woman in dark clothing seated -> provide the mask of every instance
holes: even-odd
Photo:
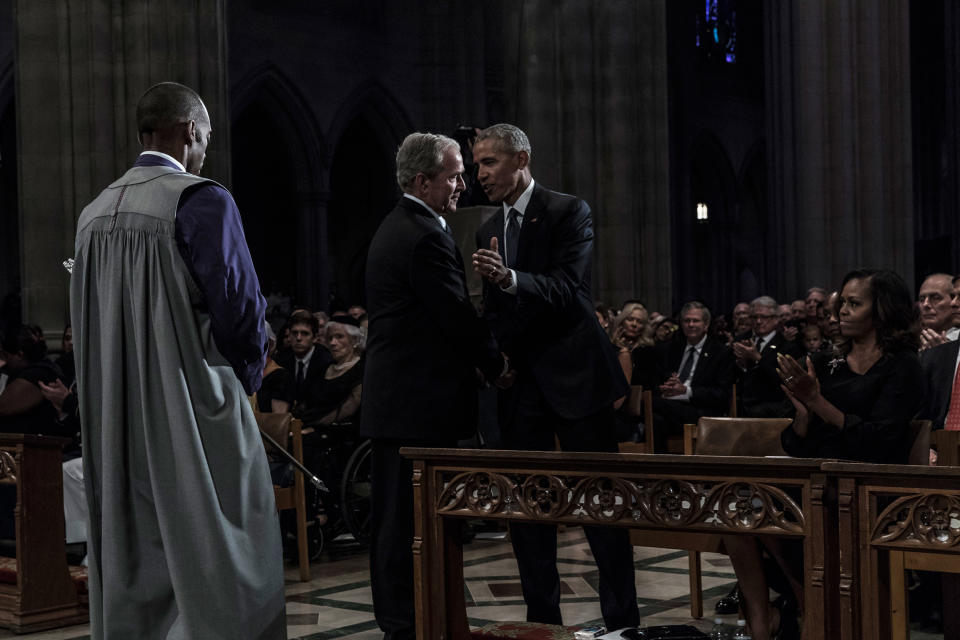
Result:
[[[256,394],[257,410],[262,413],[285,413],[289,411],[293,400],[293,380],[289,371],[275,362],[274,358],[277,350],[277,339],[269,323],[265,323],[268,340],[268,346],[261,387]]]
[[[352,420],[360,406],[361,393],[364,365],[363,355],[364,343],[364,334],[359,325],[359,321],[349,316],[334,316],[325,327],[325,336],[333,362],[327,365],[322,378],[318,378],[307,394],[308,401],[294,408],[294,414],[309,426],[325,425]]]
[[[837,303],[841,337],[834,351],[816,354],[803,365],[789,356],[781,356],[779,370],[785,393],[797,410],[793,424],[785,429],[780,439],[786,452],[797,457],[833,458],[878,463],[904,463],[911,446],[908,424],[918,411],[922,395],[922,374],[918,356],[919,330],[915,305],[905,282],[892,271],[858,270],[846,275]],[[727,536],[724,541],[741,586],[743,610],[755,640],[792,636],[779,634],[795,625],[795,609],[791,603],[802,603],[802,588],[795,568],[788,567],[783,554],[772,541],[746,536]],[[759,541],[786,573],[794,596],[778,599],[780,607],[770,604]]]
[[[0,366],[11,377],[0,396],[0,433],[15,433],[72,436],[71,432],[57,421],[58,414],[53,405],[44,398],[38,383],[51,384],[61,377],[60,368],[45,359],[46,343],[30,327],[23,325],[15,332],[5,337],[0,345]]]

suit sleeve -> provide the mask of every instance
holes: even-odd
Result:
[[[430,316],[439,323],[441,331],[456,344],[464,345],[471,362],[481,370],[488,380],[496,379],[501,373],[503,362],[491,333],[485,322],[479,318],[467,295],[463,267],[452,239],[448,234],[439,231],[425,235],[415,246],[411,266],[410,280],[417,297],[422,301]]]
[[[573,304],[588,271],[594,237],[589,206],[583,201],[576,198],[570,202],[567,208],[559,217],[550,246],[549,264],[542,272],[532,273],[517,271],[517,294],[518,304],[525,304],[532,301],[540,302],[551,311],[561,311]]]
[[[242,228],[239,212],[230,194],[219,185],[205,184],[199,187],[185,191],[181,199],[175,227],[178,246],[192,276],[204,296],[211,319],[213,337],[217,347],[230,364],[248,395],[253,393],[261,386],[267,339],[264,326],[266,302],[260,291],[259,284]]]
[[[692,384],[693,392],[690,401],[691,405],[710,410],[725,411],[729,405],[731,390],[736,378],[736,370],[735,361],[732,350],[728,347],[717,344],[708,347],[716,352],[710,364],[712,369],[712,379],[705,383],[696,381]]]

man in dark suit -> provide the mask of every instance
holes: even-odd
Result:
[[[777,302],[769,296],[761,296],[751,301],[750,308],[754,329],[751,333],[737,336],[732,346],[739,373],[738,388],[738,415],[746,417],[786,417],[793,414],[792,405],[787,400],[781,388],[782,383],[777,371],[777,358],[780,353],[788,354],[796,358],[804,356],[802,346],[795,342],[788,341],[777,329],[779,322]]]
[[[665,453],[667,436],[676,436],[682,434],[683,424],[697,422],[700,417],[707,415],[727,415],[729,407],[730,396],[735,375],[732,350],[722,342],[707,335],[711,316],[706,306],[699,302],[694,301],[686,303],[681,311],[681,329],[685,340],[662,343],[657,346],[660,376],[663,381],[659,388],[659,395],[654,397],[655,450]]]
[[[473,256],[474,269],[484,280],[484,310],[511,365],[508,385],[502,382],[497,405],[504,447],[525,450],[554,450],[556,438],[564,451],[617,451],[612,403],[627,393],[628,385],[617,362],[616,353],[597,322],[590,293],[593,230],[589,206],[579,198],[547,190],[534,182],[530,169],[531,148],[526,135],[519,128],[501,123],[479,132],[472,151],[480,183],[489,199],[503,205],[477,232],[478,251]],[[534,524],[510,524],[511,538],[518,562],[528,621],[561,624],[556,526]],[[600,601],[605,624],[612,629],[638,625],[639,618],[634,582],[632,549],[626,530],[594,527],[583,527],[600,572]]]
[[[405,139],[397,153],[397,178],[404,195],[384,220],[372,240],[367,261],[366,280],[369,321],[360,434],[372,438],[371,577],[375,616],[386,640],[407,640],[415,637],[412,542],[413,532],[412,463],[398,454],[401,446],[452,446],[475,432],[477,417],[478,368],[489,381],[503,374],[504,364],[488,328],[469,301],[463,261],[443,216],[454,212],[464,185],[462,160],[457,143],[448,137],[416,132]]]
[[[920,355],[925,381],[924,387],[925,391],[923,403],[916,418],[932,420],[932,430],[945,429],[951,404],[960,348],[960,342],[952,341],[935,347],[923,350]],[[957,427],[960,427],[960,416],[956,415]],[[960,415],[960,399],[957,398],[958,411]]]
[[[310,390],[323,379],[326,368],[332,361],[332,357],[327,349],[315,340],[320,327],[317,318],[311,314],[304,312],[291,317],[289,330],[291,338],[290,350],[277,357],[277,364],[289,371],[293,382],[293,413],[299,418],[310,409]]]

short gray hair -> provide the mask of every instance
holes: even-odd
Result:
[[[691,310],[700,310],[702,313],[703,320],[705,324],[709,325],[711,318],[710,310],[703,303],[696,301],[690,301],[683,305],[681,312],[681,319],[684,314]]]
[[[514,125],[503,123],[490,126],[484,129],[477,134],[476,142],[488,139],[496,139],[499,143],[499,149],[511,153],[518,153],[524,150],[528,156],[532,156],[532,149],[527,135],[520,129]]]
[[[345,322],[338,322],[338,318],[334,317],[324,326],[324,335],[329,341],[330,334],[334,328],[338,328],[342,330],[353,339],[358,353],[362,352],[365,348],[366,334],[362,328]]]
[[[772,308],[776,310],[777,306],[777,302],[772,297],[768,296],[761,296],[754,299],[750,304],[751,310],[755,307],[763,307]]]
[[[444,153],[452,147],[459,153],[460,147],[456,141],[444,135],[429,133],[415,132],[407,136],[399,147],[396,157],[397,175],[397,180],[401,189],[406,192],[410,189],[417,175],[421,173],[431,178],[435,177],[442,170]]]

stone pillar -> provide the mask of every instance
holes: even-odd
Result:
[[[68,318],[68,278],[60,262],[73,255],[75,223],[84,205],[132,164],[139,152],[135,118],[136,103],[142,93],[154,83],[171,79],[193,87],[205,99],[214,131],[203,174],[229,185],[229,123],[224,0],[155,0],[149,3],[90,0],[83,2],[14,0],[15,40],[15,81],[17,106],[21,268],[24,321],[41,324],[50,336],[57,335]]]
[[[651,309],[671,310],[671,288],[666,28],[666,8],[664,0],[637,3],[631,0],[534,0],[522,3],[505,3],[503,11],[506,101],[512,108],[511,120],[526,131],[531,138],[533,176],[546,187],[585,198],[593,210],[595,231],[594,297],[615,306],[627,298],[642,297]]]
[[[859,266],[889,268],[899,272],[909,284],[913,281],[913,220],[910,100],[909,6],[907,0],[788,0],[766,3],[765,63],[768,155],[773,237],[780,250],[773,253],[771,273],[779,274],[777,290],[802,294],[809,285],[836,287],[846,271]]]

